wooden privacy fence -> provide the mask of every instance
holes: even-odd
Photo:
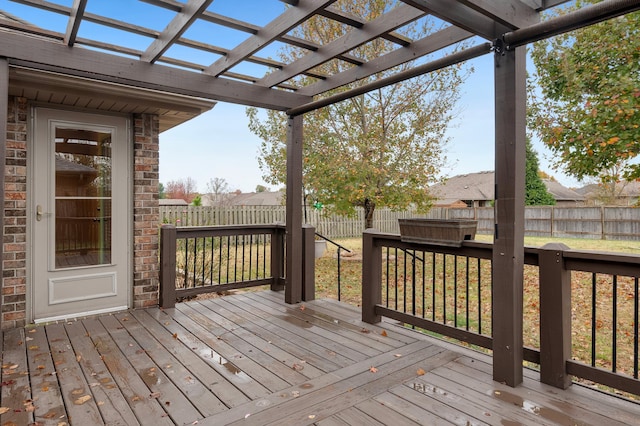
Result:
[[[587,238],[592,239],[621,240],[640,240],[640,209],[632,207],[571,207],[529,206],[525,209],[525,232],[527,236]],[[281,223],[285,223],[285,206],[228,206],[224,207],[168,206],[160,206],[160,218],[162,223],[180,226],[252,225]],[[398,219],[403,218],[418,217],[434,219],[474,219],[478,221],[477,234],[492,234],[494,226],[493,207],[475,208],[445,208],[435,207],[426,214],[418,214],[415,210],[395,211],[385,208],[376,210],[374,214],[374,228],[384,233],[399,233]],[[315,227],[317,232],[330,238],[349,237],[360,237],[364,229],[364,210],[358,207],[355,217],[349,217],[334,215],[325,215],[320,211],[307,206],[305,217],[305,222]]]

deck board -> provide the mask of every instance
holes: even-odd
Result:
[[[417,333],[388,320],[375,325],[362,323],[359,309],[329,299],[286,306],[282,293],[268,291],[233,295],[178,304],[174,309],[149,308],[7,331],[2,334],[2,387],[0,396],[3,409],[0,424],[138,425],[281,425],[286,424],[328,426],[361,425],[412,426],[418,424],[441,425],[640,425],[640,404],[575,385],[564,391],[540,383],[537,371],[525,370],[523,385],[513,389],[492,380],[492,357]]]

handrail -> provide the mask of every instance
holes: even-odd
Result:
[[[324,236],[317,232],[315,232],[315,235],[321,238],[338,247],[337,252],[337,293],[338,291],[337,298],[339,302],[341,299],[341,257],[340,253],[342,249],[350,253],[352,252],[350,250],[325,236]]]
[[[317,232],[314,232],[316,236],[317,236],[323,239],[336,246],[340,249],[346,250],[347,252],[351,253],[351,250],[350,250],[336,242],[325,236]]]
[[[242,225],[195,227],[176,227],[172,225],[162,225],[160,237],[160,260],[161,264],[160,285],[160,307],[171,309],[179,298],[191,297],[205,292],[218,292],[255,286],[270,285],[273,290],[283,289],[284,281],[284,227],[277,224],[272,225]],[[175,285],[178,279],[183,282],[180,286]]]
[[[538,279],[529,280],[529,302],[524,309],[530,320],[539,321],[539,337],[532,340],[534,348],[522,347],[524,359],[540,365],[540,381],[563,389],[570,385],[572,376],[640,396],[640,255],[596,252],[569,249],[566,245],[556,243],[534,248],[524,247],[524,264],[533,266]],[[469,293],[469,262],[449,261],[446,256],[477,258],[479,272],[481,260],[491,262],[493,245],[476,241],[464,242],[460,248],[403,242],[399,235],[366,230],[363,236],[362,316],[365,322],[377,322],[384,316],[446,336],[490,349],[492,345],[491,335],[486,335],[480,325],[469,328],[469,297],[480,300],[480,294]],[[393,248],[410,252],[414,250],[435,254],[424,256],[429,267],[418,268],[419,275],[417,279],[402,272],[403,262],[412,262],[410,258],[392,260],[390,273],[388,256],[385,277],[382,252]],[[484,271],[482,287],[479,276],[473,276],[472,288],[483,288],[482,299],[485,312],[491,312],[492,330],[505,321],[500,316],[502,310],[491,306],[489,280],[501,272],[490,268],[491,277]],[[571,324],[576,321],[591,327],[577,335]],[[415,303],[437,311],[428,310],[426,314],[412,312]],[[576,339],[587,342],[586,348],[575,348]],[[456,305],[463,312],[460,324],[456,319]],[[455,301],[458,292],[462,294],[466,303],[459,303]],[[446,306],[452,306],[454,311],[447,317]],[[438,277],[435,272],[436,253],[438,257]],[[471,317],[478,322],[486,317]],[[388,293],[391,287],[396,294]]]

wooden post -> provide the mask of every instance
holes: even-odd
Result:
[[[303,115],[289,116],[287,134],[287,166],[286,189],[286,267],[285,302],[291,304],[300,302],[302,298],[302,264],[303,260],[302,233],[302,209],[303,203],[302,194],[303,131]]]
[[[165,308],[171,308],[175,307],[176,297],[176,290],[175,286],[176,280],[176,252],[177,230],[174,225],[166,224],[161,226],[160,243],[160,260],[161,264],[160,277],[160,288],[159,295],[160,307]]]
[[[303,275],[302,298],[303,301],[310,301],[315,299],[315,229],[312,225],[305,224],[303,227]]]
[[[519,47],[514,50],[501,52],[497,51],[495,55],[495,186],[495,229],[493,253],[493,303],[493,380],[515,387],[522,382],[523,372],[523,278],[524,256],[525,134],[526,102],[526,53],[524,47]]]
[[[541,382],[563,389],[568,388],[571,384],[571,379],[566,371],[565,362],[571,359],[571,276],[570,271],[565,268],[563,254],[569,247],[560,243],[549,243],[541,248],[539,254],[540,311],[540,356]]]
[[[375,313],[375,305],[381,303],[382,282],[382,247],[375,243],[374,237],[377,231],[373,229],[366,229],[363,234],[362,288],[362,321],[369,323],[376,323],[381,321],[381,315]]]
[[[273,291],[280,291],[285,287],[280,283],[283,276],[284,256],[284,236],[285,234],[284,229],[277,223],[271,235],[271,268],[272,282],[270,288]]]

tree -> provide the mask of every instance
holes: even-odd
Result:
[[[537,71],[531,82],[531,87],[538,86],[539,90],[530,90],[529,124],[556,156],[555,167],[561,169],[581,180],[585,177],[600,176],[602,180],[615,180],[640,178],[640,166],[637,161],[628,161],[640,155],[640,13],[636,12],[546,40],[535,43],[531,53]],[[597,0],[578,0],[572,10]],[[611,171],[616,171],[617,175],[610,175]]]
[[[196,206],[202,206],[202,200],[201,195],[197,194],[193,199],[191,203],[191,205]]]
[[[539,164],[536,151],[533,148],[531,141],[527,138],[526,145],[526,163],[525,186],[526,190],[525,195],[525,205],[555,205],[556,203],[555,199],[548,191],[544,183],[539,174]]]
[[[184,199],[187,203],[191,203],[196,195],[196,189],[197,185],[195,180],[190,177],[185,178],[174,181],[170,181],[166,184],[166,188],[165,190],[167,198],[176,199]]]
[[[259,185],[256,186],[255,193],[267,192],[271,190],[267,187],[259,184]]]
[[[227,182],[224,178],[220,178],[216,177],[209,180],[207,184],[207,194],[204,196],[208,199],[211,206],[222,206],[227,204],[230,198],[229,192],[230,188]]]
[[[404,209],[412,203],[423,212],[431,206],[432,198],[425,188],[435,181],[446,160],[443,149],[447,141],[444,135],[448,124],[456,114],[455,105],[460,95],[459,88],[469,72],[464,66],[448,68],[363,95],[305,114],[304,143],[303,186],[309,203],[319,202],[326,206],[323,212],[353,215],[357,206],[365,209],[365,227],[371,227],[375,208],[386,206],[396,210]],[[281,113],[269,111],[264,118],[259,117],[256,109],[248,109],[249,129],[263,140],[258,160],[266,181],[277,186],[286,183],[286,117]],[[346,33],[348,29],[340,23],[317,15],[297,28],[294,35],[324,45]],[[390,0],[340,0],[333,5],[349,14],[357,16],[368,22],[381,15],[398,2]],[[353,50],[349,53],[368,62],[387,53],[398,47],[386,40],[379,38]],[[413,39],[421,38],[435,30],[441,23],[433,19],[424,19],[398,30],[404,35]],[[353,66],[342,61],[334,60],[317,67],[313,71],[332,75]],[[305,53],[300,48],[290,47],[280,53],[283,61],[289,63]],[[349,87],[360,86],[389,75],[391,70],[353,83]],[[298,77],[297,84],[306,85],[316,82],[313,77]],[[394,72],[410,68],[411,63],[395,67]],[[344,89],[339,88],[319,96],[331,95]]]
[[[160,182],[159,181],[158,188],[158,197],[159,199],[163,199],[167,197],[166,196],[164,185]]]

